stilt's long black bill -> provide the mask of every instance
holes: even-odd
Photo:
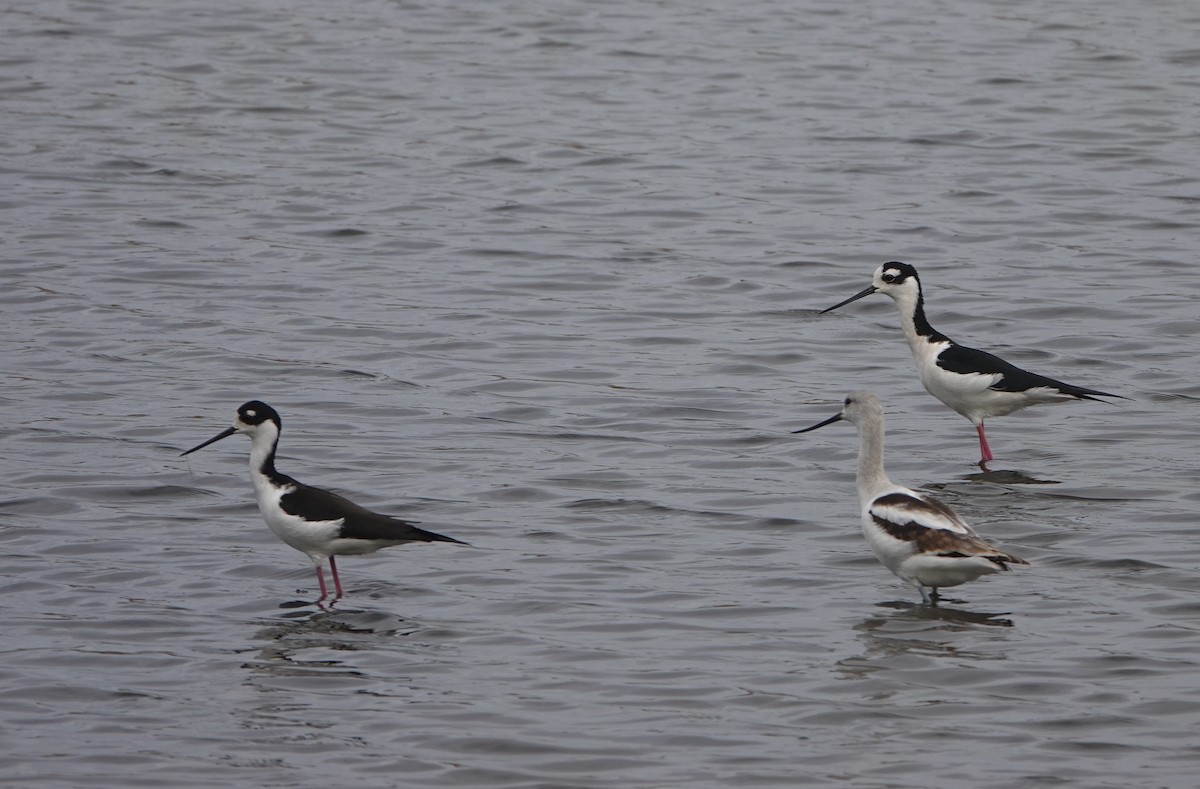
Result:
[[[878,290],[875,286],[870,286],[857,294],[831,307],[821,311],[819,314],[823,314],[837,309],[848,304],[872,294]]]
[[[186,451],[181,453],[181,457],[187,455],[209,445],[225,438],[238,432],[237,428],[231,427],[212,438]]]
[[[841,420],[843,419],[842,413],[839,413],[830,418],[812,426],[803,429],[792,431],[793,434],[809,432]]]

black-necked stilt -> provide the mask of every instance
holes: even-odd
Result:
[[[983,422],[986,417],[1002,416],[1033,405],[1110,397],[1126,399],[1121,396],[1068,384],[1021,369],[987,352],[959,345],[932,327],[925,316],[922,289],[916,269],[907,263],[889,262],[876,269],[872,286],[821,312],[823,314],[877,292],[891,297],[900,311],[902,328],[913,355],[920,381],[929,393],[972,422],[977,428],[981,456],[980,465],[983,469],[993,456],[986,439]]]
[[[893,483],[883,469],[884,417],[881,401],[871,392],[857,391],[846,397],[842,411],[829,419],[794,433],[805,433],[844,419],[857,427],[861,439],[856,480],[861,504],[864,534],[877,559],[902,580],[918,588],[925,603],[937,603],[939,588],[961,585],[984,575],[1008,570],[1008,564],[1029,565],[1026,561],[999,550],[985,541],[948,506],[929,496]]]
[[[328,596],[322,570],[323,560],[328,559],[335,587],[335,599],[343,595],[334,556],[368,554],[383,548],[410,542],[429,542],[440,541],[465,544],[458,540],[421,529],[406,521],[368,510],[334,493],[303,484],[277,471],[274,464],[281,428],[281,417],[271,406],[259,401],[250,401],[240,406],[233,426],[182,454],[187,455],[235,433],[245,433],[251,440],[250,472],[260,511],[269,528],[285,543],[309,556],[315,566],[321,593],[320,602]]]

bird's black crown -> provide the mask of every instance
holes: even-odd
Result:
[[[245,403],[238,408],[238,419],[245,424],[256,425],[269,421],[274,421],[277,425],[281,425],[281,420],[277,412],[269,405],[261,401],[254,400]]]
[[[915,279],[919,284],[919,278],[916,269],[911,265],[906,263],[893,261],[884,264],[881,277],[884,282],[890,284],[896,284],[901,283],[910,278]]]

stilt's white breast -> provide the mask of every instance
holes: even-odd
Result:
[[[308,521],[284,511],[280,503],[283,496],[294,490],[294,486],[276,486],[262,474],[254,474],[254,483],[260,512],[271,531],[286,544],[304,553],[317,562],[334,554],[333,547],[343,521],[339,519],[330,521]]]
[[[910,342],[919,379],[928,392],[954,411],[974,421],[986,416],[1000,415],[994,408],[1004,406],[1004,395],[1009,394],[989,389],[1003,377],[998,373],[959,373],[946,370],[938,365],[938,355],[952,345],[949,341],[931,342],[920,336],[915,336]]]

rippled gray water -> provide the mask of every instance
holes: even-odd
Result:
[[[1193,3],[801,2],[322,3],[251,0],[235,5],[76,1],[9,4],[0,59],[4,346],[0,705],[0,772],[11,786],[710,787],[1194,787],[1200,766],[1200,585],[1196,225],[1200,222],[1200,12]],[[937,491],[979,528],[1034,567],[964,586],[934,611],[873,560],[859,532],[853,477],[856,437],[848,425],[794,437],[858,387],[878,392],[889,412],[889,469],[895,480]],[[285,417],[280,469],[473,544],[401,548],[341,563],[348,598],[319,610],[308,559],[274,540],[255,510],[241,437],[181,460],[177,454],[225,427],[248,398],[270,401]],[[1000,474],[979,478],[974,430],[919,389],[891,302],[879,296],[818,318],[892,258],[920,267],[937,328],[1031,368],[1134,399],[1031,410],[989,423]]]

